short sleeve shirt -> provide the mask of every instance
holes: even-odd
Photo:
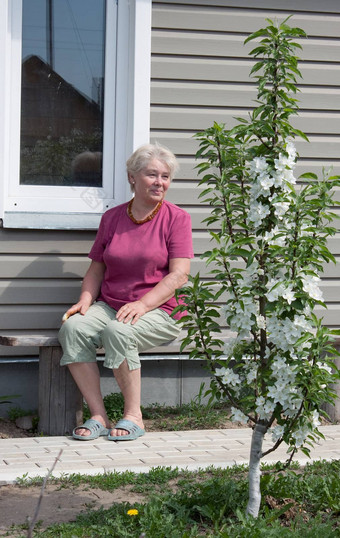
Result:
[[[116,310],[125,304],[140,299],[169,273],[169,260],[175,258],[193,258],[192,235],[190,215],[182,209],[165,200],[160,210],[152,220],[141,224],[135,224],[127,215],[127,202],[109,210],[103,215],[95,241],[89,255],[92,260],[105,263],[106,268],[98,299],[103,301]],[[174,297],[158,307],[170,314],[178,304]],[[178,319],[184,314],[178,313],[174,318]]]

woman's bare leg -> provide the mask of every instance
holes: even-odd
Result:
[[[126,358],[117,369],[113,369],[114,375],[124,398],[124,418],[133,422],[144,430],[144,426],[142,418],[141,405],[141,368],[129,370]],[[123,436],[128,434],[127,430],[116,429],[111,430],[111,436]]]
[[[68,365],[70,372],[85,400],[89,408],[92,418],[100,422],[104,426],[108,428],[110,427],[110,423],[106,413],[100,387],[100,375],[97,363],[73,363]],[[76,434],[85,436],[90,435],[90,430],[79,428],[76,430]]]

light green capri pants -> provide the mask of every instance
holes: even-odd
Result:
[[[105,303],[98,301],[89,308],[85,315],[76,314],[70,317],[62,326],[59,332],[59,340],[63,350],[63,354],[60,365],[65,365],[80,362],[96,362],[96,349],[103,347],[105,351],[104,367],[112,368],[118,368],[126,357],[130,371],[141,367],[139,353],[172,340],[178,336],[181,329],[180,325],[164,311],[159,308],[146,313],[133,325],[116,320],[116,311]]]

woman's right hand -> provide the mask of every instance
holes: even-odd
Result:
[[[78,302],[69,308],[65,313],[62,319],[63,322],[71,316],[77,313],[79,313],[84,316],[88,309],[98,296],[105,271],[105,264],[101,262],[92,261],[90,266],[83,280],[81,294]]]
[[[62,322],[64,322],[71,316],[77,313],[80,313],[81,315],[85,315],[90,305],[88,302],[82,301],[80,299],[80,301],[69,308],[65,313],[62,318]]]

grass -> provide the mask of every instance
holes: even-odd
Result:
[[[247,473],[246,466],[237,466],[227,469],[211,469],[195,472],[166,468],[157,468],[147,473],[110,473],[103,476],[90,476],[74,475],[60,479],[52,479],[63,488],[75,488],[80,485],[105,489],[111,491],[123,487],[128,500],[130,492],[143,491],[144,502],[131,505],[127,502],[113,504],[109,510],[88,510],[77,517],[76,521],[52,526],[47,529],[37,528],[35,535],[44,538],[102,537],[131,538],[182,538],[205,537],[228,538],[285,538],[329,538],[340,537],[340,483],[339,479],[340,461],[324,462],[310,463],[301,469],[296,462],[293,469],[286,471],[278,471],[278,465],[265,465],[262,477],[262,506],[258,519],[244,517],[248,494]],[[8,536],[24,536],[23,529],[13,528]],[[40,478],[29,481],[23,481],[23,485],[42,483]],[[127,514],[130,509],[139,512],[135,515]]]

